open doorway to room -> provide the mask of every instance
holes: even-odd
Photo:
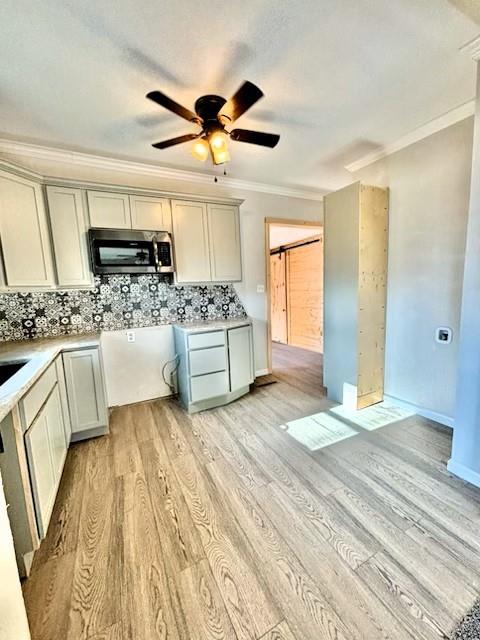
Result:
[[[266,219],[267,298],[268,302],[268,345],[269,369],[276,377],[284,379],[294,386],[307,390],[317,392],[323,387],[322,370],[323,338],[323,226],[317,222],[292,220]]]

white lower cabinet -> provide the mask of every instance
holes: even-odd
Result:
[[[226,320],[223,329],[219,329],[220,321],[210,330],[199,329],[197,333],[184,325],[174,325],[175,349],[179,358],[178,377],[178,390],[183,406],[191,413],[226,404],[247,393],[254,378],[253,369],[253,350],[252,325],[248,319],[230,328],[230,323]]]
[[[56,385],[35,419],[25,434],[25,438],[38,528],[40,538],[44,538],[46,534],[62,472],[67,449],[64,436],[64,427],[58,385]]]
[[[19,404],[24,436],[38,531],[40,539],[45,537],[63,470],[68,447],[71,440],[78,440],[108,432],[107,410],[99,347],[90,347],[60,354],[22,399]]]
[[[63,353],[63,359],[68,400],[71,422],[72,433],[71,437],[72,441],[80,440],[86,437],[108,433],[108,415],[103,372],[98,348],[91,348]]]
[[[228,345],[230,368],[230,390],[233,392],[252,384],[254,379],[252,332],[251,325],[235,328],[228,329]]]

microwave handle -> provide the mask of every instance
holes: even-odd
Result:
[[[158,245],[156,240],[152,240],[153,246],[153,250],[155,265],[156,270],[159,271],[159,269],[161,266],[160,262],[158,258]]]

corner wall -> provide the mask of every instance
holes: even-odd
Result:
[[[469,118],[356,172],[351,179],[390,188],[389,239],[386,334],[385,394],[411,405],[421,413],[453,427],[464,257],[470,182],[473,132],[473,119]],[[453,329],[453,342],[447,346],[434,341],[435,328],[446,325]]]

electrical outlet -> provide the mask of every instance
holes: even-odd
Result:
[[[262,284],[257,284],[257,293],[264,293],[265,291],[265,286]]]
[[[435,339],[437,343],[444,344],[450,344],[452,340],[452,329],[448,327],[437,327],[435,334]]]
[[[127,331],[126,334],[127,338],[127,342],[131,343],[135,342],[135,332],[133,331]]]

